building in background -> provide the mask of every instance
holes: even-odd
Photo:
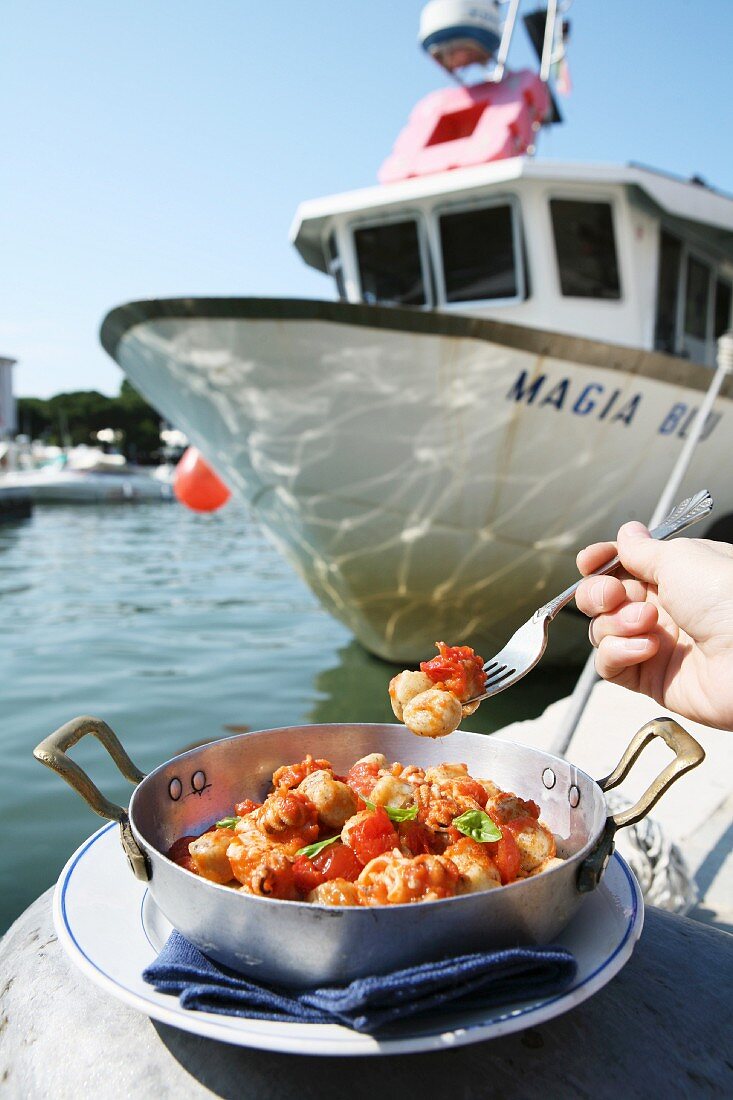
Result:
[[[12,437],[17,430],[17,423],[16,406],[12,383],[12,370],[16,362],[14,358],[0,357],[0,440]]]

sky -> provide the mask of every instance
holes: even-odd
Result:
[[[98,344],[99,325],[110,308],[136,298],[178,296],[273,296],[334,297],[329,279],[305,266],[287,240],[296,205],[305,199],[370,185],[416,100],[447,82],[441,71],[416,45],[421,0],[282,0],[278,4],[236,0],[5,0],[2,6],[3,55],[0,76],[4,168],[0,185],[0,253],[3,259],[0,305],[0,355],[15,357],[15,394],[42,397],[77,388],[117,393],[123,375]],[[538,155],[557,159],[614,163],[641,162],[684,176],[698,174],[722,190],[733,191],[733,99],[725,51],[733,40],[733,0],[575,0],[568,13],[572,26],[569,58],[574,94],[563,102],[564,124],[542,134]],[[509,63],[515,68],[530,63],[529,48],[517,34]]]

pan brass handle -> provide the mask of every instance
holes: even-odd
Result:
[[[663,717],[649,722],[636,733],[617,766],[611,774],[597,782],[604,793],[618,786],[627,775],[645,747],[656,737],[661,737],[674,753],[675,757],[650,785],[638,801],[631,807],[617,814],[608,817],[598,842],[579,868],[577,883],[580,893],[591,891],[598,885],[614,848],[614,836],[617,829],[634,824],[646,815],[671,785],[683,774],[699,765],[705,757],[705,752],[696,740],[671,718]]]
[[[103,745],[123,776],[136,785],[146,777],[134,764],[113,731],[103,720],[89,716],[79,716],[66,723],[39,743],[33,751],[35,759],[59,774],[67,783],[75,789],[94,812],[107,819],[119,822],[123,847],[136,877],[146,882],[150,876],[147,858],[133,837],[127,811],[104,796],[80,766],[67,755],[67,751],[86,735],[92,735]]]
[[[617,766],[611,774],[597,783],[605,793],[621,783],[646,746],[655,738],[660,737],[675,754],[674,758],[656,778],[633,806],[612,816],[616,829],[631,825],[645,817],[659,799],[673,783],[688,771],[698,766],[706,758],[702,746],[674,720],[665,716],[649,722],[636,733]]]

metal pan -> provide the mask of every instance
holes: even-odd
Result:
[[[69,782],[99,815],[120,822],[122,843],[136,877],[148,882],[152,897],[165,916],[184,936],[217,961],[259,979],[299,986],[338,982],[460,952],[519,944],[550,942],[573,916],[586,893],[598,885],[613,848],[615,830],[642,819],[672,782],[705,759],[702,747],[671,718],[660,718],[645,725],[633,738],[615,771],[598,782],[570,763],[542,751],[478,734],[456,732],[443,742],[417,738],[401,726],[356,724],[296,726],[250,733],[207,744],[175,757],[145,776],[134,765],[110,727],[98,718],[78,717],[63,726],[35,748],[34,756]],[[337,772],[345,772],[358,757],[380,751],[390,760],[429,766],[447,761],[465,763],[473,776],[493,779],[499,786],[540,804],[542,819],[556,836],[563,864],[543,874],[494,890],[419,904],[361,908],[337,908],[251,896],[207,881],[174,864],[163,854],[179,836],[201,833],[245,797],[264,798],[276,767],[302,759],[307,752],[330,760]],[[88,733],[103,743],[123,775],[136,785],[127,811],[107,800],[66,752]],[[621,783],[645,746],[655,737],[663,738],[675,756],[633,807],[609,817],[603,793]]]

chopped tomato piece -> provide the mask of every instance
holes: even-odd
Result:
[[[349,845],[362,864],[366,865],[370,860],[383,853],[399,846],[398,836],[391,821],[383,807],[379,806],[374,812],[369,812],[364,818],[349,829],[347,836]]]
[[[301,893],[306,894],[322,883],[338,877],[354,882],[362,870],[362,865],[351,848],[339,841],[324,849],[314,857],[300,856],[294,861],[293,871],[297,888]]]
[[[293,872],[295,884],[298,891],[302,894],[306,894],[326,880],[321,872],[315,867],[312,860],[308,856],[302,855],[293,860]]]
[[[314,857],[312,861],[314,865],[323,875],[325,881],[337,878],[343,878],[349,881],[355,881],[362,869],[363,865],[349,846],[339,841],[323,850]]]
[[[345,779],[346,784],[358,795],[362,797],[369,797],[379,777],[379,768],[376,762],[357,762],[348,772]]]
[[[494,861],[500,873],[502,885],[506,885],[516,880],[521,866],[521,859],[519,850],[514,836],[509,825],[502,825],[502,837],[499,841],[485,844],[489,854]],[[512,827],[517,822],[511,822]]]
[[[483,659],[474,653],[470,646],[449,646],[442,642],[436,642],[439,656],[420,664],[420,670],[436,684],[442,684],[445,689],[454,693],[461,701],[465,701],[483,692],[487,675],[483,670]]]
[[[180,866],[194,873],[198,873],[192,857],[189,851],[189,844],[199,837],[195,835],[188,835],[180,838],[169,848],[166,854],[169,859]]]

